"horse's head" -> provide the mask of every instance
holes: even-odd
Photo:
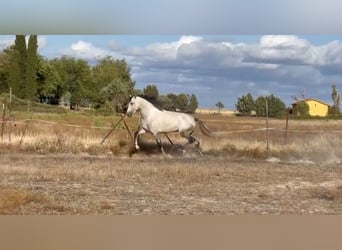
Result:
[[[128,104],[128,105],[126,113],[127,116],[130,117],[137,111],[138,111],[139,107],[138,100],[136,96],[133,96],[130,100]]]

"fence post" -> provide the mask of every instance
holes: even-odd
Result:
[[[289,108],[287,108],[286,111],[286,121],[285,128],[284,141],[285,146],[287,143],[288,126],[289,114]]]
[[[14,121],[14,117],[10,116],[8,118],[9,123],[8,124],[8,137],[9,143],[11,143],[11,139],[12,127],[13,123],[11,122],[10,121],[11,118],[13,122]]]
[[[124,118],[125,118],[125,115],[120,115],[121,118],[117,121],[113,127],[107,134],[100,143],[101,144],[103,144],[106,139],[107,139],[120,123],[122,120],[124,124],[124,125],[132,140],[133,140],[133,136]]]
[[[5,98],[5,100],[3,102],[2,106],[3,110],[2,115],[1,133],[1,142],[3,142],[3,136],[5,123],[6,121],[5,122],[6,117],[5,119],[6,114],[7,98]]]
[[[9,97],[10,98],[9,103],[10,103],[9,107],[10,113],[12,108],[12,106],[11,108],[12,104],[12,89],[10,86],[10,90]]]
[[[266,96],[265,101],[265,109],[266,115],[265,113],[266,119],[266,130],[265,134],[266,140],[266,154],[268,158],[269,154],[269,117],[268,112],[269,114],[268,101]]]

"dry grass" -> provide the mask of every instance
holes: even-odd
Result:
[[[245,157],[255,159],[264,159],[268,157],[276,157],[283,161],[305,160],[317,162],[338,161],[342,156],[342,133],[335,132],[317,133],[310,133],[310,131],[334,131],[339,130],[339,121],[290,121],[286,141],[285,145],[285,132],[279,131],[285,127],[285,120],[270,120],[270,126],[273,130],[269,131],[269,151],[266,153],[266,135],[264,130],[253,131],[265,127],[265,121],[257,118],[238,118],[215,115],[201,117],[215,134],[212,138],[203,136],[200,131],[196,131],[195,136],[200,140],[202,150],[206,155],[240,157]],[[136,153],[132,146],[131,139],[126,130],[121,128],[114,131],[104,144],[99,144],[109,129],[87,128],[93,118],[89,117],[87,121],[85,117],[78,120],[67,117],[73,125],[84,127],[73,127],[65,126],[65,121],[54,124],[32,121],[28,123],[17,124],[12,130],[11,143],[8,143],[6,129],[4,136],[4,142],[0,144],[1,152],[37,153],[41,154],[60,153],[84,153],[92,155],[131,155]],[[176,145],[172,147],[163,135],[162,140],[166,150],[170,155],[184,156],[183,145],[187,142],[177,134],[170,134],[171,138]],[[149,135],[142,135],[142,154],[160,154],[153,137]],[[185,156],[198,156],[198,152],[190,146],[184,148],[186,152]],[[137,118],[127,119],[132,130],[136,128]],[[54,115],[46,119],[59,122],[58,116]],[[108,119],[103,121],[97,118],[102,125],[110,126]],[[297,131],[302,130],[307,132]]]
[[[131,157],[107,157],[72,155],[68,154],[39,156],[38,155],[4,155],[0,160],[0,186],[2,191],[0,197],[0,214],[112,214],[116,215],[157,214],[330,214],[342,212],[341,186],[342,168],[335,166],[286,164],[267,162],[260,160],[230,160],[224,157],[184,158],[155,155],[149,156],[135,155]]]
[[[342,174],[342,133],[331,132],[321,133],[288,132],[287,143],[284,143],[284,132],[277,130],[270,130],[269,153],[266,152],[265,131],[255,131],[239,133],[218,133],[213,137],[205,137],[198,130],[195,135],[200,141],[204,156],[200,158],[196,147],[190,145],[183,147],[186,141],[177,134],[169,134],[175,145],[171,145],[163,135],[162,139],[167,155],[161,155],[153,137],[149,135],[143,135],[141,139],[141,152],[136,152],[132,149],[131,138],[124,129],[116,129],[104,144],[100,144],[109,129],[69,127],[61,123],[51,124],[31,121],[28,125],[19,123],[12,131],[12,143],[7,143],[7,129],[4,135],[4,142],[0,144],[0,214],[205,214],[333,214],[342,212],[341,178]],[[201,117],[213,132],[223,132],[259,129],[265,126],[263,119],[212,116]],[[290,121],[290,129],[311,131],[318,130],[339,130],[339,123],[335,121]],[[270,120],[270,128],[283,129],[286,121],[278,120]],[[68,118],[76,125],[90,125],[90,121]],[[130,127],[134,130],[137,121],[135,118],[128,120]],[[109,125],[104,121],[99,120],[98,124]],[[57,117],[49,117],[56,121]]]
[[[38,202],[42,200],[42,197],[35,195],[27,190],[21,189],[10,189],[6,188],[0,190],[0,211],[4,211],[3,210],[16,208],[20,206],[24,205],[30,202],[38,201]]]

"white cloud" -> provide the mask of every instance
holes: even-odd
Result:
[[[234,107],[237,96],[250,92],[255,95],[274,93],[289,104],[292,100],[290,96],[297,95],[304,87],[307,91],[307,95],[329,102],[331,89],[329,85],[333,82],[342,83],[342,41],[335,41],[322,45],[314,45],[307,40],[296,36],[261,36],[259,41],[255,43],[240,43],[224,40],[214,40],[197,36],[183,36],[173,42],[155,43],[146,46],[134,47],[127,47],[114,41],[103,48],[97,47],[90,43],[83,41],[79,41],[73,44],[64,52],[72,56],[92,61],[111,54],[116,59],[118,55],[126,59],[131,68],[132,77],[137,83],[137,88],[143,88],[147,84],[156,83],[161,93],[170,92],[178,93],[183,92],[195,93],[198,97],[201,106],[210,106],[210,99],[218,98],[215,103],[226,96],[228,101],[224,102],[227,107]]]
[[[212,41],[200,39],[185,43],[175,49],[176,45],[180,40],[173,43],[160,44],[152,51],[148,47],[140,61],[140,70],[149,71],[152,66],[155,71],[168,72],[169,78],[159,79],[161,87],[164,82],[174,81],[179,87],[174,89],[183,89],[194,85],[201,86],[211,84],[213,89],[230,89],[233,82],[241,82],[231,90],[237,92],[244,91],[254,91],[256,95],[273,93],[278,95],[286,101],[291,102],[291,95],[296,95],[302,88],[306,88],[311,96],[329,101],[330,95],[329,85],[334,81],[342,81],[342,74],[340,70],[342,62],[342,43],[337,41],[324,45],[318,46],[296,36],[262,36],[259,43],[253,44],[234,43],[227,41]],[[170,77],[173,71],[178,77]],[[324,86],[325,90],[315,89]],[[209,97],[201,96],[202,100]],[[172,55],[163,57],[159,55]],[[175,50],[177,53],[175,58],[174,54]],[[146,57],[150,59],[144,61]]]
[[[197,36],[183,36],[177,41],[176,41],[165,43],[154,43],[145,47],[134,48],[129,51],[127,55],[139,57],[141,59],[151,62],[167,61],[172,60],[176,60],[177,58],[177,53],[178,51],[182,46],[191,44],[196,42],[202,40],[202,38]]]
[[[322,47],[320,50],[323,55],[323,59],[324,59],[322,63],[327,64],[342,64],[342,42],[340,41],[333,41]]]
[[[83,41],[78,41],[70,46],[69,48],[63,51],[63,54],[87,60],[91,60],[98,59],[102,58],[108,55],[107,51],[103,49],[95,47],[93,44]]]
[[[204,38],[196,36],[195,36],[182,36],[176,43],[175,41],[177,51],[182,45],[191,44],[195,42],[200,41]]]
[[[45,48],[47,44],[47,41],[45,36],[38,36],[37,41],[38,39],[37,43],[38,41],[38,49],[39,51]]]
[[[318,48],[312,45],[307,41],[296,36],[291,36],[281,35],[277,36],[273,35],[271,36],[262,36],[260,40],[259,44],[250,47],[248,55],[249,56],[249,60],[259,62],[278,64],[287,64],[310,65],[315,65],[319,64],[322,60],[322,56]]]
[[[297,36],[289,35],[266,35],[261,37],[260,42],[260,47],[263,48],[280,48],[278,49],[287,48],[296,48],[298,49],[307,47],[309,44],[306,40],[298,38]]]

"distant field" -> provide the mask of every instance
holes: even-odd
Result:
[[[342,212],[342,128],[340,121],[324,120],[290,120],[285,144],[285,120],[269,120],[269,150],[266,151],[265,119],[214,115],[197,115],[204,120],[215,136],[207,137],[196,131],[195,136],[200,139],[204,156],[200,157],[194,146],[181,147],[186,142],[176,134],[169,135],[176,145],[171,147],[166,138],[162,136],[167,155],[161,155],[151,135],[142,136],[142,150],[130,156],[132,139],[121,124],[104,143],[99,144],[119,117],[72,113],[52,114],[36,113],[29,115],[17,112],[16,121],[11,127],[11,143],[8,142],[9,126],[4,126],[3,141],[0,145],[0,214],[334,214]],[[137,128],[137,117],[125,120],[133,131]]]

